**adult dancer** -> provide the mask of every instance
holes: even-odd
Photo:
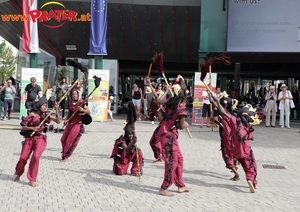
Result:
[[[165,104],[165,114],[160,127],[158,134],[162,147],[162,151],[165,161],[165,168],[164,179],[158,194],[168,196],[173,196],[173,194],[167,190],[173,183],[178,187],[178,193],[188,192],[192,189],[186,187],[184,183],[182,178],[183,170],[183,157],[180,150],[178,142],[178,129],[183,129],[188,127],[188,124],[185,120],[188,111],[186,107],[186,99],[188,92],[185,85],[183,78],[180,84],[173,85],[175,95],[167,101],[166,98],[166,94],[173,88],[168,85],[168,89],[162,97],[158,101],[159,104]]]
[[[62,149],[62,157],[61,161],[64,162],[72,155],[75,149],[78,144],[84,130],[81,120],[83,114],[90,114],[90,111],[88,107],[84,102],[83,100],[79,99],[79,92],[78,90],[73,88],[70,93],[71,97],[69,103],[69,111],[66,119],[63,124],[67,126],[66,127],[63,134],[61,139]],[[72,118],[69,121],[69,119],[74,112],[78,111],[76,115]]]
[[[20,178],[24,171],[25,166],[32,152],[33,153],[31,157],[29,166],[28,168],[27,177],[29,180],[29,185],[36,188],[36,183],[39,167],[40,158],[42,154],[46,147],[47,142],[45,133],[47,132],[46,126],[51,120],[59,124],[60,122],[60,117],[58,109],[60,104],[55,103],[56,117],[50,115],[44,124],[39,128],[37,127],[41,122],[47,115],[46,108],[47,110],[47,101],[48,101],[46,97],[41,97],[38,102],[34,104],[32,109],[30,111],[29,115],[22,120],[21,124],[22,128],[20,134],[24,136],[25,138],[19,160],[16,166],[16,176],[14,181],[20,181]],[[30,136],[32,132],[36,132],[32,137]]]
[[[253,140],[253,132],[254,130],[250,124],[254,125],[260,123],[256,115],[255,117],[254,115],[256,111],[251,105],[247,105],[238,111],[237,112],[237,116],[232,115],[223,108],[216,97],[212,95],[211,99],[213,99],[215,105],[219,110],[220,114],[227,117],[230,121],[231,132],[230,134],[231,138],[231,142],[230,151],[232,153],[233,157],[237,159],[241,164],[243,168],[246,175],[246,179],[250,189],[250,193],[254,193],[257,186],[257,182],[256,178],[257,174],[257,167],[255,158],[250,144],[250,140]]]

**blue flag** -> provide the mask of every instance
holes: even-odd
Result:
[[[91,13],[90,34],[90,44],[89,55],[107,55],[106,39],[107,29],[107,1],[109,0],[91,0]]]

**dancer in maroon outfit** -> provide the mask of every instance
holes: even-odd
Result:
[[[192,189],[186,187],[183,181],[182,174],[183,176],[183,157],[180,150],[178,142],[178,135],[179,137],[178,129],[183,129],[188,127],[188,123],[184,120],[187,114],[186,101],[187,91],[183,79],[180,83],[173,86],[175,96],[166,101],[166,95],[173,87],[169,86],[167,91],[164,94],[159,100],[159,104],[165,104],[165,112],[164,117],[161,123],[161,126],[158,132],[158,136],[160,140],[162,147],[162,151],[165,161],[165,168],[164,179],[159,192],[160,195],[169,196],[175,195],[166,190],[174,183],[178,188],[178,193],[188,192]]]
[[[232,153],[233,157],[237,159],[241,164],[244,170],[246,175],[246,179],[250,189],[250,193],[254,193],[257,186],[257,182],[256,178],[257,174],[257,167],[255,158],[252,150],[250,144],[250,140],[253,140],[253,133],[254,129],[252,127],[249,123],[253,124],[252,125],[260,123],[257,117],[258,116],[254,116],[255,112],[251,105],[246,105],[244,108],[237,111],[237,117],[227,112],[221,105],[216,97],[212,96],[213,103],[218,109],[220,113],[223,116],[227,117],[229,121],[231,129],[231,134],[230,132],[231,139],[230,152]]]
[[[79,91],[75,89],[72,89],[71,94],[71,99],[69,102],[69,111],[66,119],[64,123],[66,126],[63,135],[61,139],[62,149],[62,162],[66,161],[72,154],[78,144],[83,132],[84,131],[83,126],[81,119],[83,114],[90,114],[90,111],[86,104],[84,104],[83,100],[79,99]],[[69,121],[69,119],[74,112],[78,111],[76,115],[72,118]]]
[[[231,151],[231,132],[230,119],[222,114],[220,114],[219,117],[220,125],[219,132],[221,139],[221,147],[222,157],[226,165],[226,168],[230,169],[234,174],[234,177],[230,178],[230,180],[236,181],[240,179],[237,171],[236,162]],[[220,95],[219,99],[220,103],[223,107],[225,111],[231,114],[233,114],[233,109],[235,109],[237,104],[237,100],[235,104],[233,100],[229,97],[225,91]],[[215,100],[212,100],[210,95],[210,100],[213,104]]]
[[[16,175],[14,181],[20,181],[20,178],[24,171],[25,166],[32,152],[33,152],[28,169],[27,176],[29,180],[29,185],[36,188],[36,181],[38,173],[39,168],[39,164],[40,158],[42,154],[46,147],[47,142],[46,139],[46,134],[45,136],[47,130],[46,125],[50,123],[51,120],[57,123],[60,123],[60,118],[58,109],[60,104],[55,103],[56,117],[50,116],[39,129],[38,126],[47,115],[48,115],[46,111],[47,107],[47,102],[48,100],[43,96],[37,103],[35,103],[28,116],[22,120],[21,124],[22,128],[20,134],[26,138],[23,144],[22,150],[20,156],[20,158],[16,166]],[[31,138],[30,134],[34,131],[35,133]]]
[[[139,176],[142,172],[143,155],[141,150],[138,148],[136,148],[137,137],[134,134],[134,130],[131,125],[127,123],[128,124],[124,127],[125,132],[124,136],[122,135],[116,140],[111,156],[114,160],[113,168],[113,172],[117,175],[126,175],[130,164],[130,162],[132,162],[131,173],[131,175],[135,176]],[[138,155],[137,153],[136,151],[138,151]]]

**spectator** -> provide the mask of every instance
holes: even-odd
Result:
[[[14,98],[14,94],[16,94],[16,90],[15,89],[12,85],[12,80],[9,79],[7,82],[7,84],[1,88],[0,92],[5,91],[4,102],[4,109],[3,118],[2,116],[1,120],[5,120],[10,119],[11,115],[12,103]]]
[[[291,108],[291,113],[290,118],[293,119],[294,119],[294,114],[295,116],[294,112],[296,111],[296,115],[297,119],[300,119],[300,115],[299,100],[299,91],[297,90],[297,86],[293,86],[293,88],[291,92],[292,96],[293,96],[293,100],[295,107],[293,108]]]
[[[269,127],[270,125],[270,118],[272,114],[272,121],[271,126],[274,127],[275,127],[276,120],[277,106],[277,97],[275,89],[275,86],[270,86],[270,90],[267,94],[266,97],[266,101],[267,101],[265,106],[266,118],[266,127]]]
[[[108,100],[108,113],[110,118],[112,122],[114,121],[111,109],[111,105],[113,101],[114,97],[112,96],[110,96]]]
[[[209,98],[208,93],[205,89],[202,93],[203,100],[202,117],[202,121],[200,127],[203,127],[204,121],[205,118],[207,122],[207,127],[210,127],[209,120],[208,122],[208,117],[210,117],[210,112],[211,114],[210,107],[210,102]],[[210,88],[211,90],[211,86],[210,84],[208,85]]]
[[[140,118],[141,102],[143,99],[142,93],[142,89],[138,87],[137,83],[135,83],[133,84],[132,95],[132,102],[136,110],[136,115],[137,113],[138,119],[136,120],[141,120]]]
[[[280,101],[279,105],[280,115],[280,122],[281,128],[284,128],[284,116],[285,118],[285,124],[287,128],[290,128],[290,107],[291,101],[293,104],[293,96],[292,96],[290,91],[287,90],[287,86],[284,84],[282,84],[281,87],[281,91],[278,96],[278,101]]]
[[[31,77],[30,80],[31,83],[26,85],[24,92],[22,96],[22,103],[26,98],[25,105],[25,106],[27,110],[27,115],[28,115],[30,110],[32,109],[33,105],[34,102],[38,102],[39,98],[39,95],[42,96],[41,89],[39,85],[37,85],[35,77]]]
[[[42,93],[45,94],[48,88],[49,90],[51,88],[50,84],[48,80],[48,75],[44,75],[43,84],[43,89]]]

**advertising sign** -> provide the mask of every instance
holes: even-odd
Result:
[[[101,77],[101,80],[99,88],[95,90],[88,100],[88,105],[91,112],[91,115],[93,119],[93,121],[102,121],[107,120],[108,114],[108,107],[109,87],[109,78],[110,72],[109,70],[89,69],[88,72],[88,89],[89,93],[95,88],[94,81],[94,76]]]
[[[227,51],[230,52],[300,52],[300,0],[228,0],[228,24]]]
[[[203,124],[205,125],[209,124],[206,122],[210,121],[209,116],[207,120],[205,118],[202,123],[202,118],[203,100],[202,93],[207,90],[203,83],[200,79],[201,73],[199,72],[195,72],[194,85],[194,91],[193,100],[194,98],[193,104],[192,121],[192,125],[199,125]],[[211,74],[211,79],[212,91],[215,92],[216,88],[217,76],[216,72]],[[204,81],[207,85],[210,81],[210,77],[208,73],[204,80]]]

